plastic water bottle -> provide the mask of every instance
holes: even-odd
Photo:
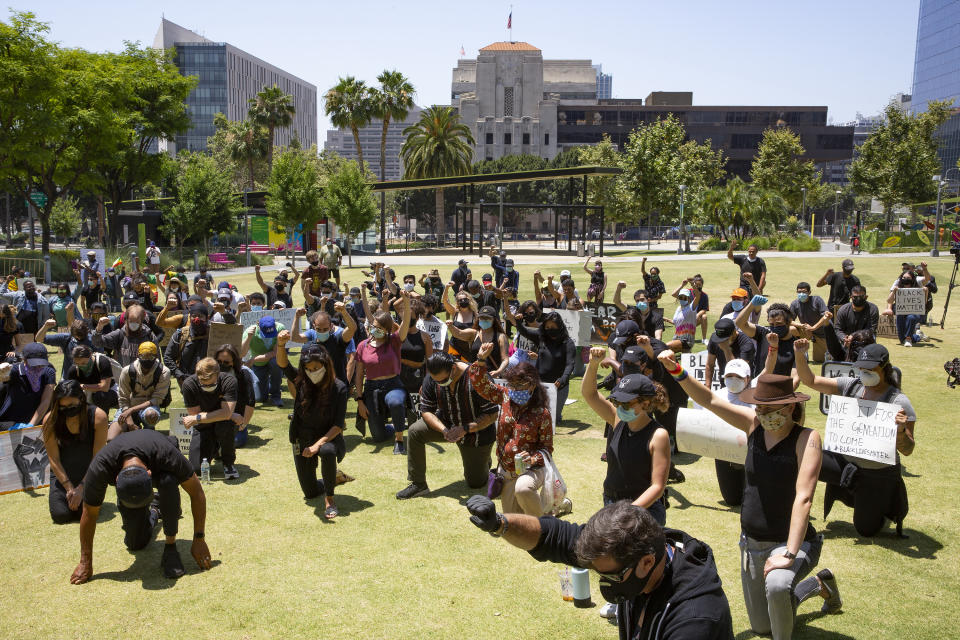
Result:
[[[210,484],[210,464],[207,458],[203,458],[201,466],[201,482],[204,484]]]

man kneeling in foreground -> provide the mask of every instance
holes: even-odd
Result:
[[[89,466],[83,482],[83,510],[80,523],[81,558],[70,580],[73,585],[87,582],[93,575],[92,552],[98,516],[108,484],[115,484],[119,511],[125,533],[125,546],[132,551],[145,548],[153,538],[158,519],[162,518],[166,543],[161,560],[164,577],[177,578],[184,574],[184,568],[175,544],[180,514],[180,486],[190,495],[194,532],[191,554],[201,569],[210,569],[210,552],[204,539],[206,504],[203,489],[191,465],[179,450],[175,438],[152,430],[138,430],[120,434],[100,450]],[[159,494],[155,499],[153,489],[155,485]]]
[[[538,561],[549,561],[595,570],[598,574],[601,593],[608,601],[619,603],[618,625],[620,638],[626,640],[636,638],[668,640],[733,640],[732,619],[710,547],[682,531],[662,528],[647,511],[624,500],[606,506],[591,517],[585,526],[547,517],[497,513],[493,501],[476,494],[466,502],[471,522],[481,529],[527,551]]]

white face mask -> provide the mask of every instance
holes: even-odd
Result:
[[[127,325],[129,328],[130,332],[134,333],[139,331],[141,326],[141,323],[135,322],[128,322]]]
[[[319,384],[322,380],[325,374],[325,368],[321,366],[320,368],[314,371],[308,370],[305,369],[305,372],[310,381],[315,384]]]
[[[762,414],[757,414],[757,418],[762,428],[769,431],[776,431],[784,427],[787,421],[787,416],[783,414],[782,410],[777,411],[761,415]]]
[[[881,376],[877,373],[871,370],[861,370],[859,376],[861,383],[866,387],[873,387],[879,385],[881,381]]]
[[[404,285],[404,289],[409,292],[414,290],[415,284],[413,283],[405,283]]]
[[[213,385],[201,385],[201,390],[208,393],[213,392],[217,389],[217,385],[215,384]]]
[[[751,263],[755,262],[757,258],[748,256],[747,259],[750,263]]]
[[[735,376],[725,377],[725,384],[728,391],[734,394],[738,394],[743,391],[746,386],[746,381],[743,379]]]

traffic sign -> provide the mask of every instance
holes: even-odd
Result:
[[[41,192],[31,192],[29,196],[29,202],[25,200],[25,205],[28,209],[31,203],[37,207],[37,208],[42,209],[46,206],[48,200],[47,195]]]

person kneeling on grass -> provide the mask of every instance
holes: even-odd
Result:
[[[293,367],[288,360],[285,347],[291,336],[287,330],[278,335],[278,364],[286,377],[295,387],[294,408],[289,428],[289,440],[293,447],[294,463],[299,482],[305,498],[310,499],[325,493],[325,518],[334,519],[339,513],[334,501],[334,490],[337,483],[337,464],[347,453],[343,436],[348,395],[346,384],[336,377],[332,360],[326,350],[319,344],[309,343],[301,349],[298,368]],[[322,480],[318,481],[316,475],[319,458]]]
[[[119,511],[122,519],[126,547],[133,552],[145,548],[153,538],[155,525],[162,518],[166,545],[160,562],[165,578],[179,578],[185,573],[176,545],[179,518],[181,513],[179,486],[190,496],[194,530],[191,554],[201,569],[210,569],[211,555],[204,538],[206,502],[202,487],[190,464],[180,452],[175,438],[150,430],[139,430],[122,434],[102,448],[90,464],[83,480],[83,510],[80,523],[81,558],[70,579],[72,584],[86,583],[93,575],[93,545],[100,508],[103,502],[108,484],[115,484]],[[159,493],[155,499],[154,486]]]
[[[239,479],[239,473],[234,466],[236,451],[234,435],[236,428],[232,419],[238,398],[237,379],[233,374],[221,372],[215,358],[206,357],[196,364],[196,373],[185,380],[182,387],[183,399],[189,415],[183,417],[183,424],[188,429],[197,428],[191,442],[189,460],[198,474],[201,470],[202,460],[212,461],[218,444],[225,479]]]
[[[601,594],[609,601],[619,603],[619,637],[623,640],[734,640],[731,614],[710,547],[682,531],[662,528],[648,511],[625,500],[609,504],[593,515],[584,526],[548,517],[497,513],[494,503],[483,496],[472,496],[466,503],[471,522],[477,527],[526,551],[535,559],[591,569],[598,573]]]

